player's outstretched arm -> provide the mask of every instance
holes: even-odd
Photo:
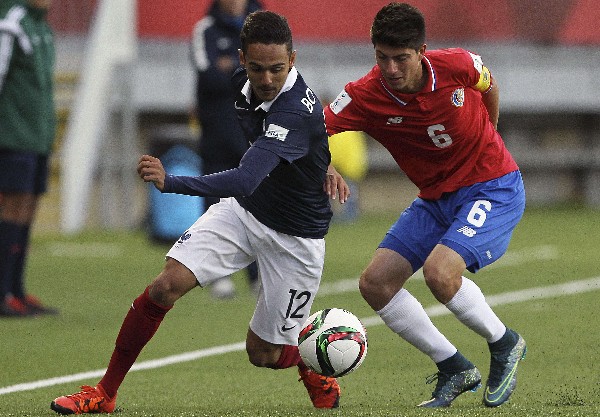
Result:
[[[339,196],[339,200],[341,204],[344,204],[350,196],[350,190],[346,182],[343,178],[335,169],[331,164],[328,167],[326,178],[324,185],[324,191],[328,194],[331,199],[336,199],[336,196]]]
[[[164,184],[166,173],[164,167],[159,159],[149,155],[142,155],[140,159],[137,167],[137,171],[140,177],[146,182],[152,182],[157,189],[161,191],[164,189]]]

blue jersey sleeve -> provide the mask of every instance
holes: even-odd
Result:
[[[254,142],[254,146],[270,151],[289,163],[301,158],[307,154],[309,150],[310,134],[310,128],[306,126],[306,120],[301,114],[290,112],[277,112],[268,115],[265,121],[265,133]]]
[[[252,146],[243,157],[238,167],[217,173],[203,176],[178,176],[166,175],[163,193],[173,193],[196,196],[224,197],[250,196],[260,184],[279,163],[281,159],[271,151]]]

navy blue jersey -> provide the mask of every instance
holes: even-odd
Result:
[[[308,87],[296,69],[292,68],[280,93],[274,100],[257,105],[251,103],[251,90],[245,70],[240,69],[232,76],[238,92],[235,106],[242,129],[251,146],[271,152],[279,157],[280,162],[250,195],[236,197],[241,206],[254,215],[260,222],[277,231],[296,236],[312,238],[322,238],[327,232],[332,214],[328,196],[323,189],[327,168],[331,159],[325,127],[322,107],[317,97]]]

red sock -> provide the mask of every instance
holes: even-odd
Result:
[[[107,371],[99,383],[109,397],[113,398],[129,370],[143,348],[154,335],[165,315],[172,308],[159,305],[151,300],[148,293],[149,286],[139,297],[135,299],[124,320],[115,344],[115,348],[109,363]]]
[[[287,345],[283,345],[283,348],[280,357],[277,362],[273,367],[275,369],[285,369],[293,366],[300,365],[301,361],[298,348],[297,346]]]

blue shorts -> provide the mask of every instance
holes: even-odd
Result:
[[[442,244],[456,251],[464,260],[469,271],[475,272],[498,259],[506,252],[512,233],[523,214],[525,207],[525,192],[520,172],[515,171],[499,178],[459,189],[455,192],[444,194],[440,200],[425,200],[418,198],[402,213],[400,217],[387,233],[379,247],[393,250],[407,259],[415,272],[422,267],[426,259],[437,244]]]
[[[0,149],[0,193],[21,193],[39,195],[45,193],[47,189],[48,175],[48,156],[30,152]]]

